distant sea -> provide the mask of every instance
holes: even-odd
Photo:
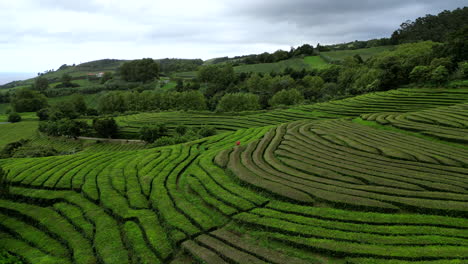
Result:
[[[9,72],[0,72],[0,85],[2,85],[13,81],[29,79],[30,78],[37,76],[37,73],[27,73]]]

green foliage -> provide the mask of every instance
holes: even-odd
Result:
[[[443,57],[441,58],[435,58],[431,61],[430,66],[430,67],[434,69],[440,66],[444,66],[450,72],[452,72],[454,69],[454,65],[452,62],[451,58],[447,57]]]
[[[23,146],[15,150],[14,154],[11,156],[14,158],[26,158],[45,157],[58,155],[58,152],[54,147],[50,146],[37,146],[31,145],[33,146],[26,145],[28,146]]]
[[[40,121],[44,121],[49,119],[50,109],[48,108],[44,108],[39,110],[36,112],[36,114]]]
[[[188,127],[184,125],[180,125],[175,128],[176,133],[182,136],[186,134],[188,130]]]
[[[257,95],[249,93],[234,93],[232,94],[227,94],[223,96],[217,106],[216,111],[223,112],[232,112],[251,111],[260,109],[259,101],[259,97]]]
[[[167,110],[171,109],[176,110],[206,110],[207,106],[206,99],[200,91],[195,91],[191,90],[184,92],[162,92],[145,91],[141,93],[135,92],[119,92],[115,91],[104,94],[99,98],[98,107],[98,111],[101,113],[110,113],[130,111],[134,111]]]
[[[100,83],[103,84],[107,82],[107,81],[112,79],[113,77],[113,73],[111,72],[106,71],[108,72],[104,72],[103,76],[101,78]]]
[[[34,112],[47,106],[47,98],[43,95],[36,91],[25,89],[15,90],[15,93],[12,98],[11,105],[14,111],[19,112]]]
[[[449,74],[448,70],[443,66],[439,66],[433,70],[430,77],[432,83],[436,85],[443,85],[447,83],[448,82]]]
[[[22,118],[21,117],[18,113],[15,112],[11,112],[8,116],[8,122],[12,123],[16,123],[21,121]]]
[[[391,41],[395,44],[397,44],[430,40],[438,42],[445,42],[449,39],[451,34],[464,27],[468,26],[466,18],[468,15],[468,7],[461,8],[458,8],[452,11],[445,10],[437,15],[427,15],[424,17],[420,17],[413,21],[408,21],[401,24],[399,29],[394,32],[391,37]]]
[[[459,68],[461,72],[462,76],[461,77],[465,79],[468,79],[468,61],[463,61],[465,62],[460,62],[459,64]]]
[[[0,250],[0,263],[3,264],[23,264],[23,262],[16,257],[12,255],[7,252],[2,250],[1,252]]]
[[[212,136],[216,134],[216,128],[215,128],[211,126],[203,126],[198,130],[198,134],[202,137],[207,137]]]
[[[76,138],[80,136],[86,132],[89,128],[86,122],[82,121],[78,121],[65,118],[62,119],[49,121],[40,122],[38,130],[41,132],[46,134],[50,136],[64,136]]]
[[[61,81],[63,86],[66,87],[71,87],[72,85],[71,80],[72,82],[72,78],[69,74],[65,73],[61,76],[60,81]]]
[[[30,142],[29,140],[21,139],[18,141],[17,141],[6,144],[0,152],[0,159],[8,158],[13,156],[17,149],[18,149],[24,146]]]
[[[323,88],[325,83],[323,79],[319,76],[312,76],[308,75],[303,78],[301,83],[302,85],[300,88],[305,98],[308,99],[317,98]]]
[[[72,102],[61,101],[50,107],[48,113],[49,119],[54,121],[66,118],[69,119],[73,119],[78,118],[79,114],[76,110],[75,106]]]
[[[134,82],[149,82],[154,80],[154,79],[159,77],[159,66],[157,62],[150,58],[144,58],[144,59],[129,61],[131,62],[125,62],[121,67],[119,71],[121,76],[125,81]]]
[[[183,92],[179,94],[179,98],[176,99],[178,102],[176,106],[178,109],[185,110],[206,110],[207,108],[207,103],[205,98],[203,94],[199,91],[195,91],[191,91]]]
[[[166,125],[162,124],[158,124],[150,127],[145,126],[141,128],[139,133],[140,135],[140,139],[148,143],[152,143],[156,140],[164,136],[167,136],[168,132]]]
[[[83,95],[79,94],[74,94],[70,99],[69,103],[73,105],[75,109],[76,112],[80,114],[85,114],[87,110],[87,106],[84,98]]]
[[[161,72],[163,72],[167,74],[169,73],[176,72],[180,72],[195,71],[203,64],[203,60],[199,59],[171,59],[168,58],[164,59],[158,60],[160,67]]]
[[[380,81],[382,74],[382,70],[378,69],[373,69],[361,68],[362,73],[358,75],[351,87],[350,93],[353,94],[357,94],[366,93],[374,91],[378,91],[380,87],[381,86]]]
[[[42,76],[39,76],[34,80],[33,89],[41,92],[45,91],[49,86],[49,82],[48,79]]]
[[[287,90],[282,90],[278,92],[273,96],[269,102],[270,106],[289,105],[296,105],[302,103],[304,100],[304,96],[296,89],[291,89]]]
[[[206,82],[221,86],[226,86],[233,82],[235,79],[234,71],[232,65],[227,64],[222,66],[214,65],[209,65],[200,67],[197,74],[199,81]]]
[[[98,108],[97,110],[102,113],[106,113],[123,112],[125,111],[125,103],[124,98],[122,93],[116,92],[110,92],[101,96],[98,103]]]
[[[107,138],[112,138],[116,136],[118,132],[119,128],[117,124],[113,118],[107,118],[103,119],[94,119],[92,125],[95,130],[99,136]]]
[[[415,66],[411,72],[409,78],[410,76],[411,81],[418,84],[423,84],[427,82],[429,80],[430,76],[431,70],[429,66]]]

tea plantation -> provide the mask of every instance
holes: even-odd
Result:
[[[164,122],[172,129],[179,124],[190,126],[212,125],[223,133],[183,144],[149,149],[128,145],[110,146],[97,144],[76,154],[38,158],[0,159],[10,184],[9,191],[0,197],[0,248],[28,263],[83,263],[312,263],[389,264],[400,263],[423,264],[468,263],[468,105],[468,88],[456,89],[404,89],[368,94],[347,99],[281,110],[234,115],[187,112],[145,113],[118,117],[117,122],[130,134],[146,124]],[[81,146],[35,138],[34,144],[55,144],[65,150]]]

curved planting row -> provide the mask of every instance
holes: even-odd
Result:
[[[245,147],[236,148],[229,156],[227,167],[242,180],[252,185],[293,201],[304,203],[323,203],[333,206],[358,210],[396,212],[407,211],[460,216],[468,216],[468,180],[466,176],[468,172],[468,151],[442,144],[437,144],[402,134],[374,129],[343,120],[333,120],[317,122],[298,122],[282,125],[269,131],[262,140],[253,142]]]
[[[271,202],[264,208],[258,208],[239,214],[234,217],[238,227],[232,228],[235,230],[240,228],[256,240],[264,241],[265,245],[280,246],[286,251],[291,250],[297,254],[301,248],[305,258],[309,256],[313,258],[315,254],[320,253],[339,258],[346,258],[349,263],[464,263],[468,257],[468,223],[466,219],[441,216],[406,214],[367,213],[335,209],[296,205],[282,202]],[[329,263],[315,260],[313,263]]]
[[[468,89],[400,89],[384,92],[379,92],[366,94],[346,99],[300,107],[300,109],[307,111],[319,111],[332,114],[352,116],[357,116],[366,113],[393,112],[405,112],[414,111],[441,106],[447,106],[467,102],[468,100]]]
[[[374,121],[382,125],[391,125],[398,128],[422,133],[426,135],[433,136],[444,140],[457,142],[466,144],[468,141],[468,104],[459,104],[452,106],[435,108],[416,112],[400,113],[385,113],[365,114],[361,116],[364,120],[370,121]]]
[[[260,138],[269,127],[234,132],[203,139],[187,144],[149,150],[118,152],[100,152],[42,158],[16,159],[2,160],[2,167],[9,172],[8,177],[12,185],[9,194],[0,200],[0,235],[5,243],[0,243],[0,247],[31,263],[166,263],[175,257],[181,243],[226,224],[232,216],[265,203],[266,198],[241,186],[220,168],[213,165],[212,160],[219,150],[234,146],[236,141],[248,142]]]
[[[241,115],[217,114],[206,113],[174,112],[152,113],[144,113],[126,116],[118,117],[117,120],[122,127],[123,131],[127,133],[134,133],[138,132],[139,128],[143,126],[155,123],[165,123],[171,130],[179,125],[184,125],[198,127],[205,125],[216,127],[218,130],[227,131],[272,125],[276,125],[286,122],[297,120],[308,119],[315,120],[319,118],[329,118],[333,116],[327,114],[316,112],[307,112],[296,109],[290,109],[286,110],[279,110]]]

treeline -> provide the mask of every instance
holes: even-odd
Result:
[[[224,57],[216,58],[211,61],[211,64],[215,64],[228,63],[232,64],[233,66],[237,66],[243,64],[251,64],[268,63],[272,63],[277,62],[295,57],[304,56],[314,55],[314,47],[308,44],[304,44],[296,48],[292,47],[289,51],[285,51],[280,49],[272,53],[265,52],[260,54],[245,55],[241,56],[236,56],[232,58]]]
[[[199,59],[174,59],[164,58],[166,59],[155,60],[159,63],[160,71],[163,73],[168,74],[174,72],[196,71],[200,65],[201,66],[203,64],[203,60]]]
[[[450,34],[468,26],[468,6],[450,11],[445,10],[437,15],[431,15],[429,14],[423,17],[419,17],[414,21],[409,20],[401,24],[399,29],[392,34],[391,39],[392,44],[398,44],[429,40],[437,42],[447,42],[450,38]]]
[[[352,50],[359,49],[376,47],[383,46],[393,45],[393,44],[390,38],[380,38],[378,39],[373,39],[365,41],[360,41],[356,40],[351,42],[337,44],[331,45],[325,45],[323,46],[319,44],[317,44],[316,50],[320,52],[332,51],[341,50]]]
[[[132,91],[126,92],[114,91],[102,95],[99,100],[98,105],[98,110],[100,114],[121,113],[129,111],[152,111],[181,110],[207,110],[207,103],[203,94],[199,91],[173,92],[146,91],[140,92]]]

